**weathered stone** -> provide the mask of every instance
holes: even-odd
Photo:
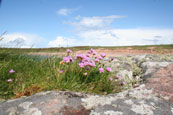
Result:
[[[155,73],[152,75],[155,76],[149,79],[147,79],[147,87],[153,88],[155,93],[157,93],[164,98],[169,100],[173,101],[173,87],[172,89],[173,83],[173,64],[168,65],[167,67],[161,68]]]
[[[69,115],[67,114],[78,115],[82,114],[86,115],[91,114],[97,115],[112,114],[123,114],[127,115],[144,114],[151,115],[149,114],[154,114],[161,115],[165,113],[168,115],[172,115],[172,113],[173,103],[165,101],[166,100],[161,99],[154,94],[153,95],[152,89],[147,89],[144,84],[137,87],[137,88],[121,92],[117,94],[103,95],[105,96],[97,95],[86,94],[71,92],[57,92],[53,91],[48,93],[42,93],[34,95],[30,97],[25,98],[9,102],[1,102],[0,105],[0,113],[3,113],[3,115],[6,115],[14,113],[17,114],[26,115],[30,114],[31,115],[39,115],[56,114]],[[163,105],[165,106],[160,106]]]
[[[168,66],[168,65],[173,63],[173,62],[146,62],[142,63],[141,67],[144,73],[144,80],[145,80],[153,76],[154,73],[158,71],[159,68],[160,70],[160,68]]]
[[[146,56],[147,55],[138,55],[134,56],[134,58],[136,62],[136,63],[140,63],[139,62],[144,60]]]

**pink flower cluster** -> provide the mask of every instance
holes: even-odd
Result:
[[[99,72],[102,73],[104,72],[104,68],[99,68]]]
[[[82,54],[77,54],[75,57],[76,60],[79,60],[80,63],[78,64],[81,68],[90,67],[96,67],[96,63],[99,63],[101,59],[102,60],[106,55],[103,53],[102,52],[100,56],[97,56],[97,52],[93,49],[91,49],[91,51],[90,49],[86,55]],[[96,58],[93,58],[94,57]]]
[[[106,67],[106,71],[108,72],[112,72],[112,69],[110,67]],[[104,68],[99,68],[99,72],[102,73],[104,72]]]
[[[106,70],[108,72],[112,72],[112,69],[109,67],[107,67]]]
[[[15,72],[12,68],[9,72],[11,74],[13,74]],[[9,82],[12,82],[14,80],[10,78],[11,79],[6,80]]]
[[[95,67],[97,66],[95,65],[100,65],[97,67],[100,67],[99,70],[100,73],[104,73],[104,71],[111,72],[112,72],[112,69],[109,67],[103,68],[104,66],[105,65],[100,62],[104,57],[106,57],[105,53],[101,53],[100,55],[97,55],[97,52],[93,49],[90,50],[86,53],[88,54],[77,54],[74,59],[79,62],[78,65],[80,68],[85,68],[86,70],[90,70],[90,68]],[[71,56],[68,56],[63,58],[63,62],[68,63],[73,62],[73,60]],[[73,52],[69,49],[66,50],[67,54],[69,54]]]
[[[79,65],[81,68],[88,67],[95,67],[96,66],[95,61],[88,59],[88,57],[85,57],[81,59]]]
[[[11,82],[13,81],[13,80],[11,78],[6,81]]]
[[[65,51],[68,53],[72,53],[72,50],[68,49]]]
[[[71,56],[66,56],[68,57],[64,57],[63,60],[65,63],[69,63],[73,61],[73,60]]]
[[[9,72],[11,74],[15,72],[12,68]]]

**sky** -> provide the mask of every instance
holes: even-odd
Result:
[[[0,41],[0,47],[4,47],[37,48],[58,47],[81,46],[120,46],[143,45],[172,44],[173,44],[173,0],[1,0],[0,9],[0,34],[6,32],[3,37],[4,39]]]

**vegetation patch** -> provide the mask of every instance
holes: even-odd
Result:
[[[52,57],[34,56],[24,55],[20,53],[3,51],[3,49],[0,53],[0,98],[8,99],[11,98],[18,98],[22,96],[28,96],[41,91],[50,90],[67,90],[85,92],[89,93],[104,94],[119,92],[123,90],[126,83],[118,78],[122,77],[117,74],[117,73],[112,71],[112,68],[103,64],[102,61],[106,56],[104,53],[98,54],[93,49],[89,50],[87,54],[80,54],[74,55],[70,49],[67,49],[67,54],[64,58]],[[113,59],[108,62],[112,63]]]

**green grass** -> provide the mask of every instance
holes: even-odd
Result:
[[[33,52],[62,52],[67,51],[65,50],[69,48],[72,49],[73,51],[84,50],[88,50],[92,48],[95,49],[101,48],[110,49],[115,49],[126,48],[130,48],[128,47],[138,50],[147,50],[151,47],[157,47],[155,48],[159,51],[165,50],[163,49],[169,50],[173,49],[173,44],[168,44],[170,45],[152,45],[136,46],[83,46],[69,47],[49,48],[0,48],[0,50],[10,51],[8,50],[10,50],[14,52],[26,53]]]
[[[38,92],[49,90],[68,90],[84,92],[90,93],[103,94],[105,92],[109,93],[120,92],[123,88],[120,81],[116,80],[112,81],[109,80],[109,77],[116,73],[109,72],[99,73],[98,68],[102,66],[98,64],[97,63],[97,67],[93,68],[92,68],[88,71],[85,69],[79,67],[78,64],[79,60],[72,63],[66,64],[67,63],[61,64],[60,65],[61,58],[53,57],[48,57],[32,56],[26,55],[12,51],[1,50],[0,55],[0,98],[6,99],[13,98],[17,98],[23,96],[28,96]],[[11,74],[9,72],[12,68],[15,72]],[[11,82],[7,82],[10,77],[13,81]],[[63,73],[59,73],[59,69],[64,71]],[[88,72],[87,76],[84,75],[85,72]]]
[[[157,47],[155,48],[161,50],[164,49],[168,49],[166,50],[173,49],[173,44],[169,44],[171,45],[152,45],[138,46],[132,46],[133,49],[143,50],[147,50],[152,47]]]

